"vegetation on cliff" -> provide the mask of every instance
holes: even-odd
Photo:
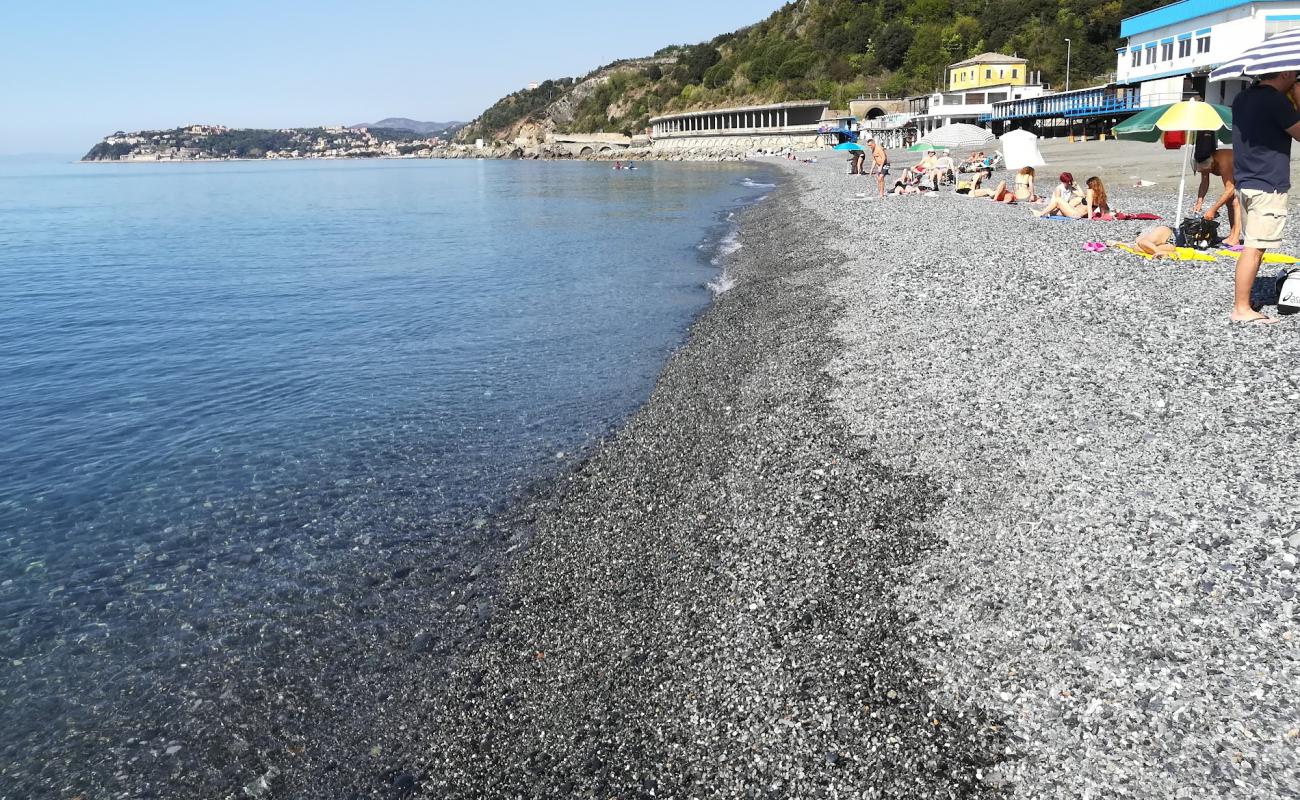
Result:
[[[1072,39],[1072,84],[1081,86],[1104,78],[1114,70],[1120,20],[1163,4],[1164,0],[1044,0],[1035,4],[1019,0],[799,0],[786,5],[760,23],[698,45],[668,47],[655,55],[671,62],[607,67],[583,79],[548,82],[550,89],[518,92],[497,103],[471,125],[474,136],[496,139],[524,120],[544,120],[553,103],[586,82],[595,82],[565,118],[552,120],[557,128],[570,132],[617,131],[640,133],[653,115],[710,106],[822,98],[841,108],[855,96],[873,92],[900,94],[927,92],[942,83],[946,65],[991,50],[1028,58],[1031,70],[1041,70],[1045,81],[1062,84],[1066,67],[1066,38]]]

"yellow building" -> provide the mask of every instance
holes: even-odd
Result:
[[[1002,85],[1026,85],[1028,81],[1027,59],[990,52],[950,65],[947,71],[947,91],[956,91]]]

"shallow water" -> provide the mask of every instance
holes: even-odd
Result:
[[[0,160],[0,595],[0,776],[18,786],[56,785],[61,775],[135,761],[112,749],[149,743],[155,758],[177,757],[175,775],[189,773],[183,723],[218,692],[248,694],[249,676],[279,670],[281,685],[325,674],[316,666],[273,663],[291,651],[304,660],[330,660],[341,651],[389,646],[384,604],[411,606],[432,583],[407,579],[417,565],[444,560],[524,487],[563,468],[648,395],[656,374],[708,297],[727,238],[727,213],[771,189],[754,167],[650,164],[635,172],[615,172],[606,165],[423,161],[99,165]],[[331,621],[330,615],[351,603],[365,607],[365,623]]]

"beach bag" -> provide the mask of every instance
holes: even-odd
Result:
[[[972,189],[972,181],[959,181],[955,191],[959,194],[969,194]]]
[[[1291,268],[1280,273],[1277,277],[1278,300],[1277,305],[1279,314],[1288,315],[1300,312],[1300,268]]]
[[[1205,250],[1213,246],[1220,238],[1218,234],[1218,222],[1198,217],[1190,217],[1183,220],[1176,232],[1175,242],[1177,246]]]

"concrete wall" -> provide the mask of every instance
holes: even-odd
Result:
[[[861,121],[872,119],[889,114],[904,113],[908,111],[908,104],[906,100],[896,99],[894,100],[854,100],[849,103],[849,112]]]

